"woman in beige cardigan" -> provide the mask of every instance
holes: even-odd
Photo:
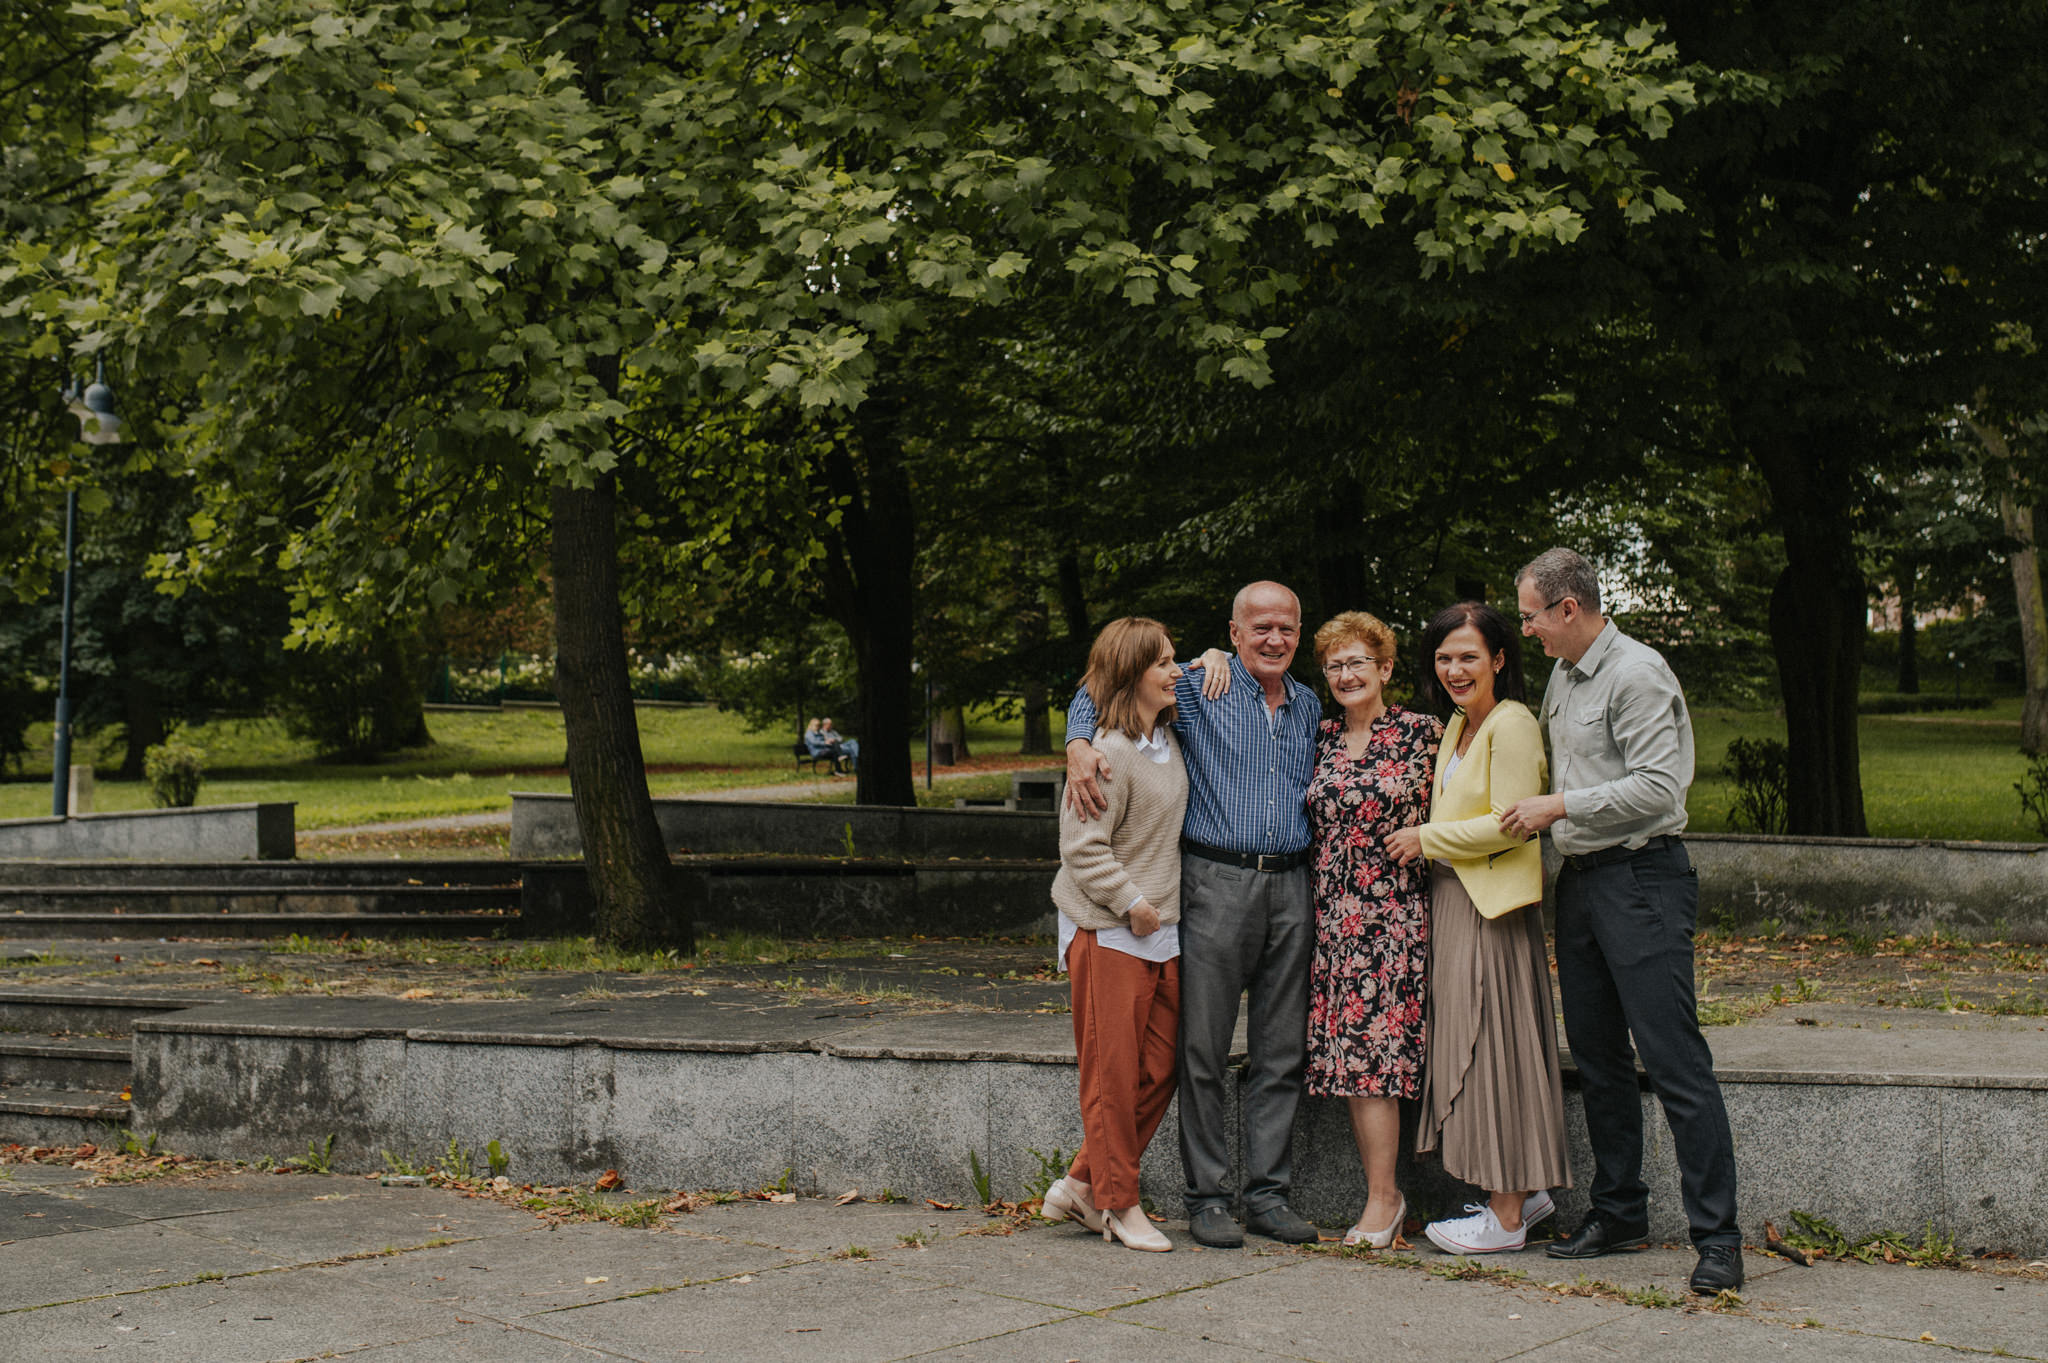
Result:
[[[1101,786],[1109,808],[1084,823],[1067,806],[1061,809],[1061,866],[1052,888],[1060,931],[1060,964],[1070,975],[1084,1141],[1066,1176],[1046,1191],[1042,1213],[1051,1220],[1073,1219],[1134,1249],[1164,1251],[1174,1248],[1139,1206],[1138,1165],[1174,1094],[1179,1002],[1179,838],[1189,791],[1185,769],[1171,727],[1180,672],[1165,628],[1149,618],[1129,617],[1106,625],[1092,647],[1084,683],[1099,715],[1095,745],[1108,761],[1111,778]]]
[[[1554,1013],[1541,913],[1542,867],[1540,844],[1501,833],[1498,816],[1519,799],[1545,792],[1547,777],[1540,726],[1523,701],[1519,638],[1511,620],[1489,605],[1468,601],[1441,611],[1424,632],[1425,691],[1434,702],[1457,707],[1438,752],[1430,822],[1388,835],[1388,852],[1404,864],[1425,856],[1432,864],[1431,1008],[1417,1152],[1440,1150],[1446,1171],[1487,1191],[1488,1200],[1424,1230],[1447,1253],[1470,1254],[1522,1249],[1530,1226],[1555,1210],[1548,1188],[1569,1185]]]

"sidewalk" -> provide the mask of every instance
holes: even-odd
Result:
[[[1517,1359],[1938,1360],[1966,1352],[2048,1358],[2048,1263],[1948,1270],[1826,1262],[1807,1269],[1751,1252],[1741,1300],[1710,1304],[1684,1291],[1692,1254],[1670,1247],[1567,1266],[1531,1252],[1471,1262],[1420,1251],[1360,1257],[1251,1240],[1243,1251],[1200,1250],[1172,1223],[1177,1252],[1152,1256],[1109,1246],[1071,1226],[1026,1225],[925,1205],[734,1200],[663,1218],[655,1230],[596,1223],[548,1224],[526,1211],[436,1188],[382,1188],[375,1179],[246,1173],[97,1187],[67,1166],[0,1165],[0,1359],[208,1363],[346,1356],[372,1363],[538,1363],[542,1360],[1053,1360],[1252,1363],[1256,1360]]]

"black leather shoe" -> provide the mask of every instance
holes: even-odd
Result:
[[[1647,1232],[1617,1227],[1597,1214],[1590,1214],[1573,1235],[1548,1243],[1545,1253],[1550,1257],[1565,1259],[1585,1259],[1623,1251],[1642,1249],[1647,1243]]]
[[[1199,1244],[1214,1248],[1240,1248],[1244,1242],[1243,1231],[1235,1220],[1221,1206],[1208,1206],[1197,1211],[1190,1220],[1190,1235]]]
[[[1741,1247],[1733,1245],[1709,1245],[1701,1249],[1697,1265],[1690,1278],[1691,1291],[1700,1295],[1713,1296],[1722,1291],[1739,1289],[1745,1281]]]
[[[1257,1234],[1289,1244],[1315,1243],[1321,1236],[1314,1226],[1301,1217],[1285,1202],[1262,1211],[1250,1214],[1246,1223],[1248,1229]]]

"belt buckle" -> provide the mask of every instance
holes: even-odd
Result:
[[[1254,869],[1262,873],[1266,872],[1267,868],[1265,864],[1267,860],[1267,854],[1256,854]]]

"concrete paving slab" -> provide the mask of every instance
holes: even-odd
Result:
[[[1184,1224],[1170,1223],[1162,1228],[1178,1247],[1170,1254],[1134,1252],[1073,1225],[1046,1225],[1021,1231],[997,1245],[992,1237],[960,1237],[935,1241],[920,1251],[890,1252],[887,1259],[898,1272],[914,1278],[1081,1311],[1114,1309],[1155,1297],[1295,1267],[1302,1262],[1299,1256],[1258,1250],[1224,1251],[1205,1249],[1189,1240]]]
[[[18,1190],[24,1188],[77,1184],[82,1176],[67,1165],[39,1164],[16,1164],[0,1167],[0,1189]]]
[[[922,1203],[855,1203],[839,1208],[832,1199],[804,1197],[788,1204],[745,1199],[706,1206],[671,1223],[680,1234],[723,1237],[750,1244],[781,1249],[795,1255],[826,1254],[857,1244],[874,1251],[896,1248],[902,1235],[923,1232],[944,1243],[964,1231],[989,1224],[978,1208],[942,1212]]]
[[[1638,1363],[1642,1360],[1685,1359],[1689,1363],[1829,1363],[1933,1363],[1955,1357],[1950,1350],[1926,1344],[1860,1336],[1823,1328],[1801,1329],[1734,1316],[1668,1311],[1629,1311],[1600,1326],[1519,1355],[1516,1363]],[[1480,1356],[1448,1352],[1436,1356],[1448,1358]]]
[[[1398,1266],[1358,1260],[1303,1260],[1289,1271],[1237,1279],[1204,1290],[1146,1302],[1118,1311],[1116,1316],[1189,1338],[1223,1342],[1286,1357],[1369,1363],[1389,1358],[1508,1358],[1590,1328],[1627,1307],[1588,1298],[1559,1298],[1472,1281],[1452,1281]]]
[[[1044,1363],[1048,1360],[1093,1363],[1273,1363],[1275,1355],[1218,1341],[1195,1339],[1125,1320],[1082,1316],[995,1335],[919,1357],[949,1363]]]
[[[532,1228],[531,1214],[485,1200],[464,1198],[435,1189],[383,1189],[364,1180],[311,1180],[303,1200],[246,1210],[197,1215],[180,1219],[177,1227],[191,1234],[248,1248],[273,1266],[319,1263],[351,1253],[418,1247],[434,1240],[457,1240]],[[323,1182],[328,1185],[324,1192],[309,1191]]]
[[[246,1273],[265,1265],[246,1248],[187,1234],[172,1223],[131,1223],[80,1234],[24,1240],[0,1246],[0,1311],[13,1311],[98,1296],[149,1291],[206,1274]],[[0,1349],[0,1357],[21,1358]]]
[[[800,1262],[800,1256],[772,1248],[703,1237],[594,1224],[545,1227],[536,1224],[526,1232],[491,1236],[480,1241],[344,1265],[334,1272],[359,1281],[366,1293],[406,1295],[425,1302],[461,1307],[464,1313],[508,1320],[741,1274],[766,1272]]]
[[[481,1320],[448,1333],[353,1352],[346,1356],[350,1363],[609,1363],[628,1358],[633,1363],[653,1363],[673,1357],[673,1350],[641,1361],[615,1351],[601,1352],[552,1337],[529,1328]]]
[[[1915,1341],[1924,1333],[1953,1348],[2031,1356],[2048,1356],[2048,1281],[2014,1274],[1968,1273],[1906,1266],[1824,1262],[1803,1270],[1794,1265],[1753,1285],[1743,1294],[1750,1310],[1757,1315],[1794,1322],[1816,1318],[1829,1329]]]
[[[62,1235],[81,1230],[133,1224],[135,1218],[75,1199],[41,1191],[17,1191],[0,1196],[0,1244],[29,1239]]]
[[[188,1180],[170,1179],[144,1183],[91,1185],[79,1183],[68,1194],[84,1204],[121,1212],[142,1220],[158,1220],[299,1203],[338,1192],[352,1197],[358,1189],[349,1186],[329,1192],[330,1180],[316,1178],[310,1191],[306,1176],[250,1173]]]
[[[267,1363],[271,1360],[305,1358],[446,1333],[459,1325],[454,1310],[401,1297],[366,1297],[350,1282],[318,1268],[248,1276],[0,1316],[0,1357],[50,1363],[77,1358],[131,1363]]]
[[[731,1279],[653,1296],[616,1301],[549,1315],[544,1327],[561,1337],[637,1357],[686,1357],[684,1347],[723,1363],[810,1358],[842,1363],[878,1363],[999,1336],[1066,1317],[1069,1313],[1008,1298],[939,1285],[905,1276],[883,1261],[844,1260],[806,1263],[741,1280]]]

